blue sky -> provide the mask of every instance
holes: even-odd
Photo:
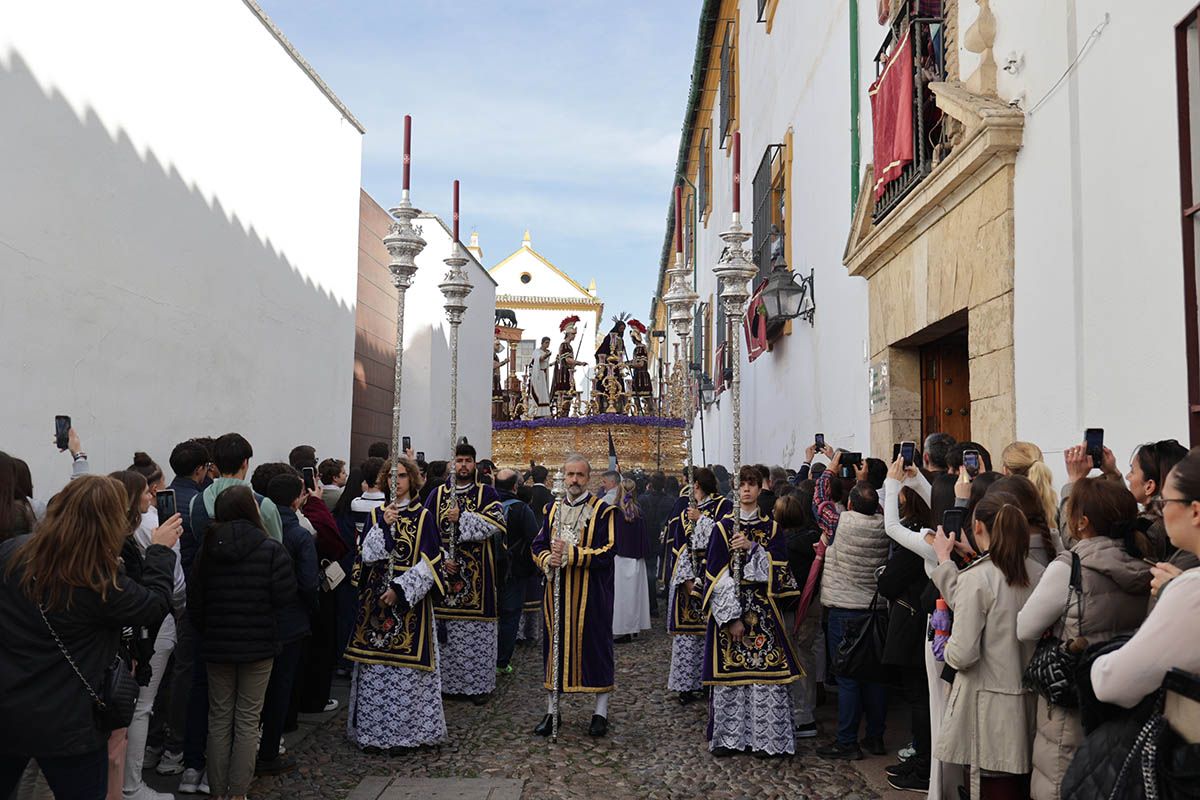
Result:
[[[384,208],[400,199],[403,115],[413,115],[413,203],[449,218],[452,179],[461,179],[463,238],[477,228],[489,268],[518,247],[525,229],[531,228],[534,247],[584,285],[594,276],[608,316],[624,309],[645,320],[658,266],[695,43],[700,0],[365,0],[350,4],[334,0],[259,0],[260,4],[365,127],[362,185]]]

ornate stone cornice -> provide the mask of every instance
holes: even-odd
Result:
[[[1014,164],[1023,136],[1024,113],[996,98],[974,94],[959,82],[934,82],[929,85],[939,107],[961,126],[961,133],[953,143],[953,150],[925,179],[878,224],[872,224],[874,201],[872,169],[868,169],[854,217],[843,261],[850,275],[868,278],[895,257],[999,170]]]
[[[558,308],[566,309],[571,308],[602,309],[605,303],[595,298],[574,298],[496,294],[496,307],[501,308],[553,309]]]

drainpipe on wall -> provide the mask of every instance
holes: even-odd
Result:
[[[859,87],[860,77],[859,54],[859,25],[858,0],[849,0],[850,56],[850,80],[851,146],[851,214],[853,215],[857,202],[860,185],[861,161],[860,135],[861,131],[860,120],[860,100]]]

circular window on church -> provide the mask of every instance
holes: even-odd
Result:
[[[529,284],[532,278],[531,274],[527,272],[520,274],[520,279],[523,284]]]

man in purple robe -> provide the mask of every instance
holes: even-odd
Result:
[[[708,733],[712,755],[721,757],[747,751],[765,757],[795,753],[792,702],[788,685],[802,676],[776,600],[796,592],[794,581],[786,581],[788,566],[786,538],[770,517],[762,514],[758,505],[763,476],[754,466],[743,466],[739,473],[739,509],[714,527],[707,553],[705,606],[710,612],[705,640],[704,685],[712,687]]]
[[[478,482],[476,476],[476,452],[472,445],[463,443],[456,447],[452,482],[439,485],[426,499],[425,506],[436,521],[445,553],[442,565],[444,593],[434,609],[444,641],[439,655],[443,694],[469,696],[476,705],[487,703],[495,686],[495,666],[498,649],[498,615],[496,561],[497,535],[506,531],[505,514],[495,487]]]
[[[546,689],[551,692],[548,711],[533,733],[546,737],[552,733],[556,693],[591,693],[597,697],[588,733],[593,736],[606,736],[608,701],[614,686],[614,661],[612,631],[614,595],[614,509],[589,492],[590,466],[583,455],[571,454],[564,464],[566,496],[552,505],[532,548],[535,563],[548,575],[543,603],[545,626],[543,649]],[[554,632],[558,618],[557,670],[554,664]],[[558,606],[555,610],[555,575],[560,582]]]

